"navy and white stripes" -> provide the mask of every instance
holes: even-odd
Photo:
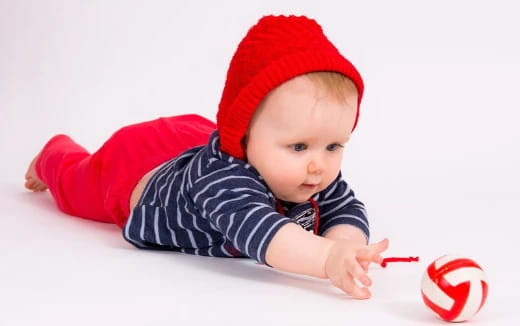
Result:
[[[219,150],[218,135],[216,131],[211,137],[208,145],[191,149],[161,166],[147,184],[139,201],[130,216],[123,230],[124,238],[139,248],[172,250],[199,255],[226,257],[247,256],[265,264],[265,256],[269,243],[279,228],[294,221],[291,217],[310,207],[310,203],[294,205],[286,203],[288,210],[284,216],[276,211],[276,200],[256,170],[247,163],[229,156]],[[314,196],[321,213],[320,235],[336,224],[351,224],[359,227],[368,235],[368,225],[363,204],[356,199],[347,184],[339,178],[322,192]]]

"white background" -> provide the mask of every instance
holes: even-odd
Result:
[[[520,57],[518,7],[515,1],[206,1],[0,1],[0,216],[2,228],[0,240],[0,325],[169,325],[210,323],[216,325],[442,325],[422,304],[418,285],[428,263],[446,253],[460,253],[477,261],[487,272],[490,288],[487,306],[471,321],[471,325],[513,325],[519,323],[518,247],[519,193],[519,95]],[[367,83],[360,123],[347,150],[343,172],[369,210],[373,241],[389,236],[391,243],[388,256],[420,256],[420,263],[391,265],[387,268],[372,267],[373,298],[367,301],[350,300],[325,281],[281,273],[245,260],[217,259],[137,250],[124,241],[117,227],[66,216],[56,209],[48,193],[34,194],[23,190],[23,176],[28,163],[50,136],[64,132],[93,151],[116,129],[127,124],[164,116],[195,112],[214,120],[229,61],[240,39],[262,14],[304,14],[317,19],[337,48],[357,66]]]

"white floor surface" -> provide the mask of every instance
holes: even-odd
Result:
[[[428,263],[445,253],[458,253],[475,259],[487,273],[489,284],[488,302],[469,325],[520,325],[520,298],[518,250],[520,165],[519,96],[520,56],[518,6],[514,1],[212,1],[53,1],[0,1],[0,226],[0,325],[321,325],[443,325],[423,304],[418,284]],[[364,302],[347,298],[326,281],[282,273],[246,259],[216,259],[165,252],[141,251],[125,242],[118,227],[67,216],[56,209],[48,193],[29,193],[23,189],[23,176],[29,161],[51,135],[65,132],[93,151],[114,131],[125,124],[192,111],[214,119],[229,60],[239,40],[261,15],[269,13],[306,14],[318,20],[331,40],[356,65],[365,79],[366,87],[359,126],[347,150],[342,171],[369,209],[373,241],[388,237],[392,243],[387,256],[420,256],[420,263],[391,264],[385,269],[374,265],[371,269],[373,298]]]

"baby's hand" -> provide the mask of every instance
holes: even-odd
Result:
[[[371,263],[381,263],[383,259],[381,253],[387,249],[389,244],[388,238],[381,241],[370,245],[365,245],[346,240],[337,240],[335,244],[331,247],[325,264],[325,273],[332,283],[349,295],[356,299],[366,299],[370,298],[371,294],[368,288],[373,283],[367,274],[368,265]],[[362,288],[357,284],[355,280],[359,281],[363,286]]]

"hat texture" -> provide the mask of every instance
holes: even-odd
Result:
[[[359,114],[359,106],[363,93],[364,88],[362,79],[356,68],[344,57],[340,53],[324,34],[321,27],[315,20],[302,16],[264,16],[248,32],[239,44],[230,64],[225,85],[217,114],[217,125],[222,151],[236,158],[245,159],[245,155],[241,142],[247,130],[250,121],[257,107],[265,96],[272,90],[286,81],[302,74],[319,71],[331,71],[343,74],[354,83],[358,91],[358,108],[354,128],[356,126]]]

